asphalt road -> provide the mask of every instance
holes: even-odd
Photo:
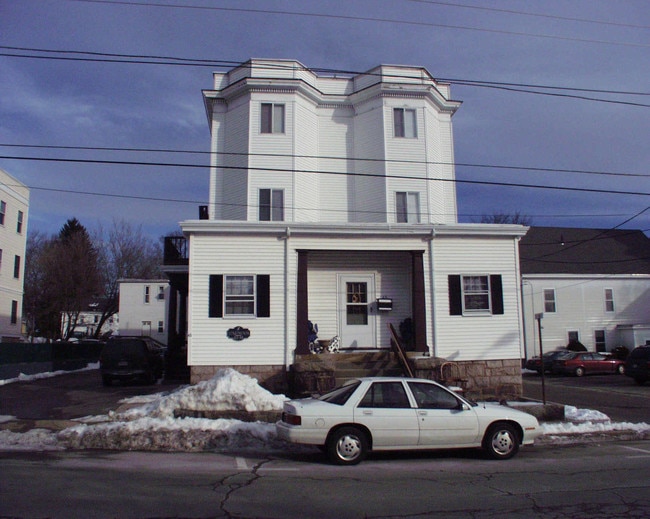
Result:
[[[334,518],[408,518],[443,517],[447,519],[466,518],[643,518],[650,517],[650,481],[647,476],[650,459],[650,442],[612,442],[561,447],[546,445],[523,448],[517,457],[507,461],[488,461],[476,451],[451,451],[374,454],[357,467],[340,467],[328,464],[321,453],[294,455],[286,453],[173,453],[111,452],[0,453],[0,517],[69,519],[82,518]]]

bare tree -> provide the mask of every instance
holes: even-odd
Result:
[[[99,254],[99,267],[101,274],[101,296],[97,300],[101,314],[95,334],[98,337],[105,322],[118,311],[119,299],[119,279],[152,279],[161,277],[162,249],[157,241],[144,235],[141,226],[134,227],[127,221],[114,221],[111,229],[106,233],[100,228],[95,240]]]
[[[27,237],[24,286],[23,311],[29,336],[41,335],[52,338],[58,331],[59,318],[58,313],[52,318],[48,309],[50,305],[45,299],[42,288],[45,284],[45,273],[42,267],[44,254],[52,240],[40,231],[30,231]]]
[[[503,224],[517,224],[527,226],[532,225],[532,218],[526,215],[521,214],[519,211],[512,213],[508,213],[496,212],[490,215],[483,215],[480,220],[480,223]]]

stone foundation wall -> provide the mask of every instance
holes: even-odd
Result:
[[[225,366],[191,366],[190,384],[194,384],[211,379],[220,369],[231,368],[241,373],[257,379],[260,385],[269,391],[275,394],[287,394],[288,388],[286,369],[284,365],[276,366],[277,365],[249,366],[240,365],[234,366]]]
[[[416,377],[435,380],[450,386],[460,387],[466,397],[476,400],[496,399],[496,400],[521,398],[523,390],[520,359],[499,360],[448,361],[436,358],[414,358],[410,360],[414,363]]]

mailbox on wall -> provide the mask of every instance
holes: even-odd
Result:
[[[391,311],[393,308],[393,299],[389,298],[382,297],[377,299],[377,309],[380,311]]]

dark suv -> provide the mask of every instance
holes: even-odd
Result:
[[[100,368],[103,384],[107,386],[111,384],[113,380],[141,380],[152,385],[163,376],[165,347],[148,337],[137,337],[117,336],[109,338],[100,356]]]
[[[650,345],[644,345],[636,348],[630,353],[626,360],[625,371],[625,375],[626,375],[634,379],[637,384],[643,384],[650,379]]]

